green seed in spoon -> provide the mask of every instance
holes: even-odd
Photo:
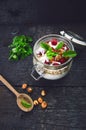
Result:
[[[21,103],[22,105],[27,108],[30,108],[32,105],[25,100],[23,99],[22,98]]]

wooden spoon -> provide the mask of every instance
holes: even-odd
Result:
[[[0,81],[11,91],[16,95],[17,99],[17,104],[20,109],[26,112],[28,112],[32,110],[34,105],[33,102],[32,98],[28,95],[23,93],[18,93],[8,81],[1,75],[0,76]],[[27,102],[30,104],[32,105],[28,108],[22,105],[21,102],[23,100],[29,101]]]

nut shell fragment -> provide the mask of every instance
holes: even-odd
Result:
[[[33,100],[35,101],[33,102],[35,106],[39,104],[37,100]]]

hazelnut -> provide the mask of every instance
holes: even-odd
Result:
[[[35,99],[33,103],[35,104],[33,105],[38,105],[38,101],[36,100]]]
[[[40,103],[44,102],[43,101],[43,100],[40,96],[38,99],[39,104]]]
[[[23,85],[22,83],[22,89],[26,89],[27,85],[25,82]]]
[[[41,106],[44,110],[47,106],[48,105],[46,101],[43,101],[41,105]]]
[[[30,94],[32,92],[32,88],[30,87],[28,87],[27,90]]]
[[[41,93],[42,96],[45,96],[46,94],[45,90],[42,90]]]
[[[59,49],[59,54],[62,55],[64,51],[64,49]]]
[[[55,58],[56,61],[59,61],[60,60],[62,56],[61,55],[57,55]]]

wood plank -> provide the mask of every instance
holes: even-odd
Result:
[[[74,60],[73,65],[68,75],[62,79],[53,81],[42,79],[38,81],[36,81],[32,78],[30,74],[32,69],[33,64],[32,61],[32,56],[30,56],[23,60],[21,60],[17,62],[12,62],[8,60],[9,52],[8,46],[11,41],[13,37],[13,35],[11,35],[13,25],[5,26],[7,25],[3,26],[0,26],[0,30],[3,32],[0,35],[1,42],[0,45],[0,74],[2,74],[14,87],[18,92],[24,92],[28,94],[26,90],[22,90],[21,86],[23,83],[27,83],[29,85],[33,88],[33,93],[30,94],[33,99],[37,99],[40,95],[40,91],[44,89],[45,90],[47,94],[44,98],[48,103],[48,105],[47,109],[43,110],[40,106],[34,107],[33,111],[29,113],[25,113],[23,112],[17,107],[16,102],[16,98],[0,81],[0,130],[29,130],[27,129],[34,130],[86,130],[86,77],[86,48],[84,47],[78,46],[74,44],[75,48],[78,53],[78,55]],[[86,30],[86,26],[77,26],[79,25],[73,26],[64,26],[41,26],[43,25],[35,26],[24,26],[18,25],[13,28],[18,27],[19,31],[18,34],[26,34],[26,35],[30,34],[32,35],[34,40],[33,41],[32,46],[33,46],[36,40],[42,36],[46,34],[52,33],[56,33],[64,27],[66,29],[70,29],[81,32],[81,34],[86,34],[86,32],[81,30]]]

